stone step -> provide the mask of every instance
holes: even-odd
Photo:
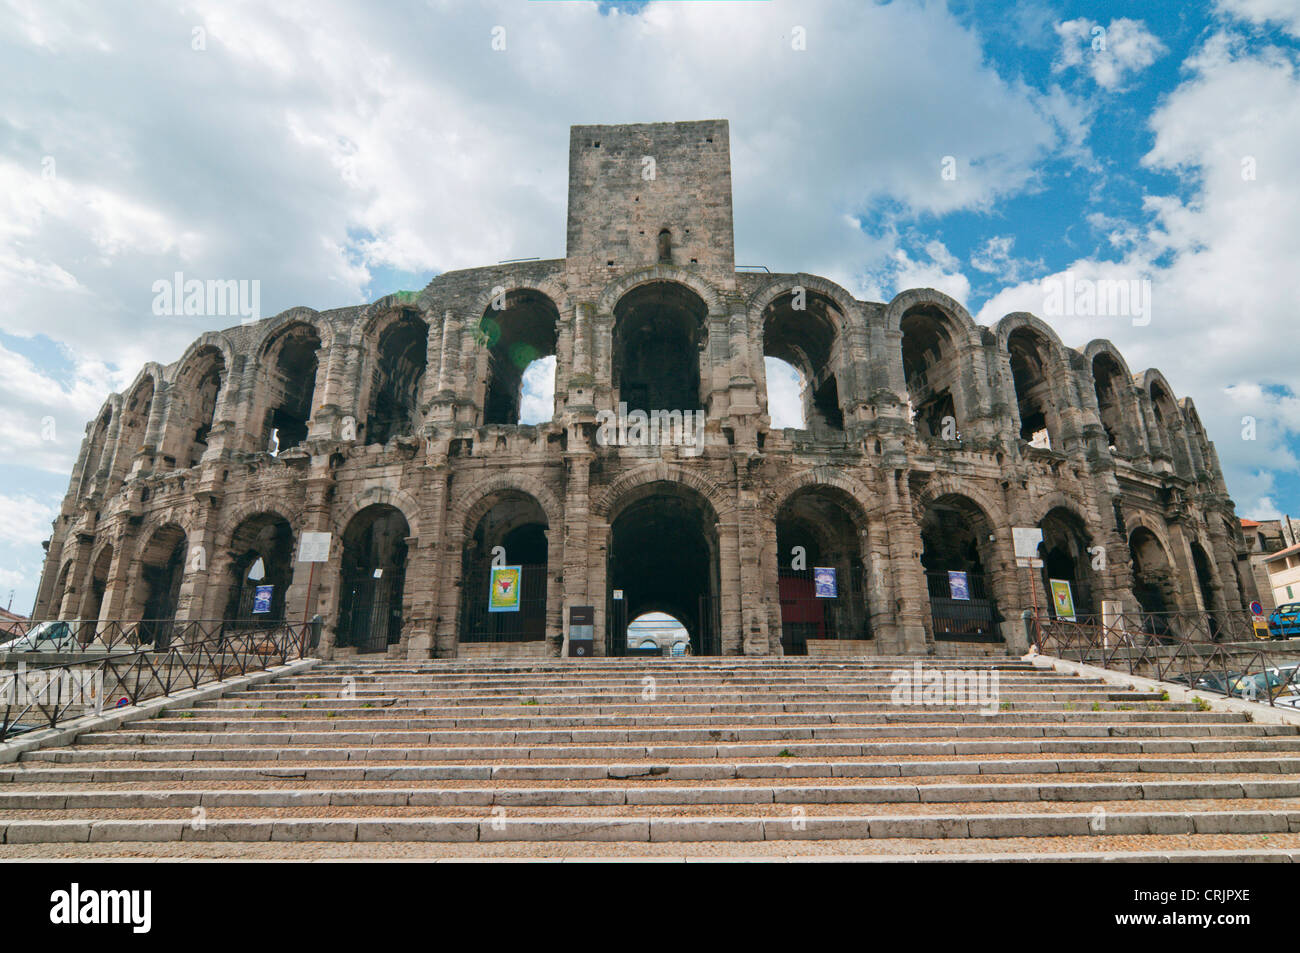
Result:
[[[1300,776],[1300,759],[1264,755],[1256,757],[1016,759],[953,761],[845,761],[659,762],[654,761],[545,763],[509,762],[493,764],[351,764],[332,762],[298,763],[265,762],[257,766],[196,764],[144,767],[133,766],[57,767],[43,761],[0,770],[0,783],[84,784],[89,783],[214,783],[337,782],[341,783],[503,781],[612,782],[695,782],[774,779],[788,781],[825,779],[1024,776],[1086,774],[1146,774],[1179,776],[1208,774]]]
[[[841,726],[933,728],[946,731],[990,725],[990,718],[977,712],[945,713],[920,711],[895,715],[872,713],[663,716],[609,715],[605,716],[458,718],[386,717],[380,712],[320,710],[285,709],[278,712],[254,712],[218,718],[191,710],[149,719],[128,720],[122,730],[155,732],[248,732],[310,730],[444,731],[448,730],[512,732],[538,730],[680,729],[709,730],[813,728]],[[1244,713],[1132,712],[1043,713],[999,711],[995,723],[1006,726],[1040,726],[1049,732],[1067,725],[1091,726],[1174,725],[1214,728],[1252,724]]]
[[[529,748],[529,760],[584,759],[638,760],[655,759],[801,758],[878,756],[884,757],[1050,753],[1107,753],[1152,754],[1232,752],[1300,752],[1300,736],[1286,737],[1250,738],[1179,737],[1154,739],[1140,738],[1019,739],[1000,737],[978,741],[824,742],[686,744],[655,746],[560,743]],[[44,761],[66,763],[154,761],[159,762],[213,761],[400,759],[404,760],[493,761],[520,756],[516,747],[421,746],[408,743],[397,747],[383,747],[373,740],[356,747],[325,746],[340,739],[325,737],[320,747],[298,742],[260,747],[221,747],[197,740],[194,747],[150,745],[124,748],[93,746],[33,750],[22,754],[22,762]]]
[[[346,729],[325,724],[295,730],[270,724],[230,731],[177,730],[163,731],[131,729],[86,733],[77,738],[77,746],[179,746],[198,745],[235,746],[241,742],[258,745],[298,745],[423,746],[428,745],[501,747],[570,744],[596,745],[661,743],[668,744],[746,743],[768,741],[870,740],[888,738],[1008,739],[1059,738],[1293,738],[1300,747],[1300,739],[1292,726],[1253,724],[1067,724],[857,725],[715,728],[597,728],[557,730],[477,731],[446,729],[435,731],[404,730],[395,726],[381,730]]]
[[[1001,783],[912,785],[716,786],[469,788],[280,789],[260,790],[102,790],[39,792],[0,792],[0,810],[78,811],[96,809],[150,809],[206,807],[296,808],[301,807],[555,807],[749,805],[795,805],[1032,802],[1088,802],[1214,799],[1218,800],[1300,798],[1300,779],[1230,781],[1201,778],[1192,780],[1083,783]]]
[[[687,842],[909,838],[995,838],[1287,833],[1300,831],[1300,810],[1242,810],[1192,813],[1161,811],[1108,812],[1099,826],[1097,813],[960,814],[751,817],[706,816],[694,817],[629,816],[436,818],[299,818],[219,820],[169,819],[132,819],[0,820],[4,845],[77,842],[233,841],[238,842],[291,841],[449,841],[453,842],[550,841]]]

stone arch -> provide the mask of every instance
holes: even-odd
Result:
[[[302,445],[307,437],[311,420],[318,413],[327,373],[322,373],[332,331],[329,324],[309,309],[300,308],[284,314],[291,316],[284,320],[277,316],[275,326],[262,336],[254,350],[256,371],[253,379],[260,395],[251,405],[263,411],[260,419],[246,419],[244,425],[256,438],[255,450],[277,452]]]
[[[562,528],[564,511],[562,503],[540,479],[528,474],[496,474],[474,484],[473,488],[456,502],[449,514],[448,535],[451,539],[463,538],[470,523],[476,523],[491,507],[491,497],[503,492],[513,492],[527,495],[536,501],[545,515],[549,526],[554,530]]]
[[[236,530],[245,522],[252,517],[264,514],[284,519],[297,533],[301,517],[300,512],[287,506],[283,503],[273,499],[258,499],[239,504],[225,511],[215,535],[215,544],[218,549],[227,548]]]
[[[562,317],[572,308],[573,302],[567,290],[559,283],[551,278],[533,278],[525,276],[509,276],[493,283],[492,287],[478,293],[470,308],[470,313],[476,316],[480,316],[487,312],[499,295],[492,293],[498,288],[508,297],[519,292],[533,292],[546,298],[556,309]]]
[[[751,322],[759,336],[764,365],[769,358],[782,362],[792,369],[799,378],[804,429],[815,431],[826,429],[842,433],[844,422],[840,383],[843,376],[845,333],[854,321],[854,310],[846,310],[845,303],[810,280],[806,285],[800,281],[773,284],[750,300],[761,304]],[[803,308],[795,311],[792,300],[798,287],[804,295]],[[762,379],[768,379],[765,365]]]
[[[751,295],[745,309],[752,319],[757,320],[772,302],[800,287],[830,299],[837,307],[844,322],[835,330],[841,334],[862,323],[859,302],[841,285],[822,277],[804,273],[793,276],[785,276],[762,287]]]
[[[995,327],[996,355],[1005,381],[1011,385],[1005,395],[1012,400],[1020,426],[1019,439],[1033,443],[1035,436],[1046,430],[1048,448],[1064,450],[1064,414],[1075,401],[1073,383],[1073,367],[1068,350],[1050,326],[1028,312],[1017,312],[1005,316]]]
[[[1098,418],[1106,434],[1108,444],[1124,455],[1132,457],[1143,453],[1146,444],[1139,400],[1135,392],[1132,373],[1119,350],[1110,341],[1099,339],[1089,343],[1083,352],[1087,375],[1097,407]],[[1106,374],[1107,367],[1112,369]]]
[[[799,491],[808,487],[826,486],[836,488],[854,503],[865,525],[872,507],[873,493],[865,485],[850,474],[828,466],[819,466],[790,475],[764,493],[763,501],[766,518],[774,518],[788,499]]]
[[[905,290],[896,295],[885,308],[884,327],[886,331],[900,332],[902,318],[908,312],[920,307],[931,307],[943,312],[954,328],[960,331],[961,344],[980,342],[981,329],[964,307],[954,299],[936,289],[923,288]]]
[[[86,449],[76,496],[80,500],[105,487],[98,478],[111,464],[114,448],[109,436],[120,423],[122,395],[114,393],[104,401],[88,429]]]
[[[420,508],[416,499],[409,493],[404,490],[372,485],[361,491],[342,508],[336,512],[332,521],[336,539],[342,539],[343,534],[353,518],[364,509],[375,504],[382,504],[390,506],[399,511],[405,519],[412,537],[419,537],[419,520]]]
[[[419,422],[425,410],[426,379],[429,369],[429,329],[436,325],[433,313],[414,304],[415,298],[389,295],[363,310],[353,329],[352,344],[359,354],[356,384],[356,407],[359,437],[364,444],[381,444],[396,436],[417,436]]]
[[[260,360],[266,356],[278,337],[294,325],[300,324],[310,326],[315,332],[321,343],[321,351],[327,350],[334,344],[335,327],[319,312],[311,308],[300,306],[288,309],[266,320],[261,328],[262,332],[255,345],[254,352]]]
[[[983,512],[993,530],[1010,525],[1010,519],[1003,504],[995,500],[982,490],[955,474],[943,474],[932,477],[921,492],[913,495],[913,512],[918,521],[922,517],[924,508],[941,498],[950,496],[967,498]]]
[[[725,314],[726,310],[721,293],[713,284],[691,270],[675,265],[659,264],[623,276],[607,285],[600,293],[597,304],[597,315],[612,315],[618,302],[639,286],[659,282],[675,283],[684,286],[694,292],[705,304],[707,314],[713,316]]]
[[[637,489],[648,484],[663,482],[680,484],[697,492],[709,502],[719,522],[728,522],[735,518],[735,503],[714,484],[695,473],[678,466],[661,460],[626,473],[609,485],[591,504],[591,513],[607,521],[617,514],[623,500]]]
[[[512,284],[507,290],[503,284],[501,294],[488,296],[483,308],[476,312],[476,335],[480,343],[474,369],[475,393],[482,393],[483,423],[488,424],[514,425],[520,423],[524,375],[535,362],[549,358],[556,360],[563,316],[554,296],[534,288]]]

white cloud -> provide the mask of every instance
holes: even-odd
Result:
[[[1300,36],[1300,7],[1292,0],[1216,0],[1216,7],[1220,12],[1246,20],[1257,25],[1276,23],[1293,35]]]
[[[13,496],[0,494],[0,543],[27,545],[37,544],[49,537],[52,521],[58,512],[58,502],[42,501],[29,495]]]
[[[1137,235],[1126,233],[1114,244],[1129,247],[1118,263],[1083,258],[1068,268],[1079,278],[1151,278],[1153,318],[1144,328],[1122,319],[1048,318],[1067,344],[1079,347],[1095,337],[1108,337],[1121,348],[1135,374],[1151,366],[1161,368],[1179,396],[1191,396],[1221,458],[1228,486],[1243,513],[1259,513],[1275,508],[1273,472],[1296,472],[1300,465],[1286,441],[1300,434],[1300,338],[1293,333],[1295,301],[1300,300],[1300,230],[1300,182],[1293,174],[1293,157],[1300,152],[1300,76],[1290,58],[1275,50],[1249,52],[1228,36],[1213,36],[1186,64],[1191,73],[1151,117],[1155,143],[1143,160],[1149,166],[1181,175],[1189,187],[1187,198],[1154,195],[1146,203],[1154,221]],[[1038,281],[1007,289],[984,305],[978,319],[989,325],[1015,309],[1042,314],[1044,292]],[[1256,440],[1243,439],[1242,417],[1257,418]]]
[[[1053,67],[1058,71],[1083,67],[1100,87],[1109,91],[1120,89],[1128,74],[1136,74],[1152,64],[1166,49],[1156,36],[1147,30],[1144,22],[1123,18],[1114,19],[1106,27],[1085,17],[1058,23],[1056,30],[1061,39],[1060,53]]]
[[[527,424],[549,421],[554,414],[555,356],[549,356],[533,362],[526,368],[522,378],[521,391],[521,407],[520,422]]]
[[[802,381],[796,369],[786,362],[775,358],[765,357],[764,364],[767,386],[768,411],[773,429],[793,428],[800,429],[805,426],[801,397]]]

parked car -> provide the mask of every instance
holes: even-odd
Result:
[[[40,622],[26,633],[0,645],[0,654],[36,652],[61,653],[77,653],[89,651],[106,651],[106,646],[95,637],[84,647],[78,637],[84,626],[87,635],[93,634],[95,623],[84,623],[78,619]]]
[[[1268,628],[1271,636],[1276,639],[1286,639],[1300,637],[1300,603],[1288,603],[1277,607],[1268,617]]]

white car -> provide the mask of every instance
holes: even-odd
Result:
[[[14,653],[43,652],[56,653],[63,652],[74,653],[85,651],[76,634],[83,624],[79,621],[46,621],[38,624],[25,634],[0,645],[0,654]]]

